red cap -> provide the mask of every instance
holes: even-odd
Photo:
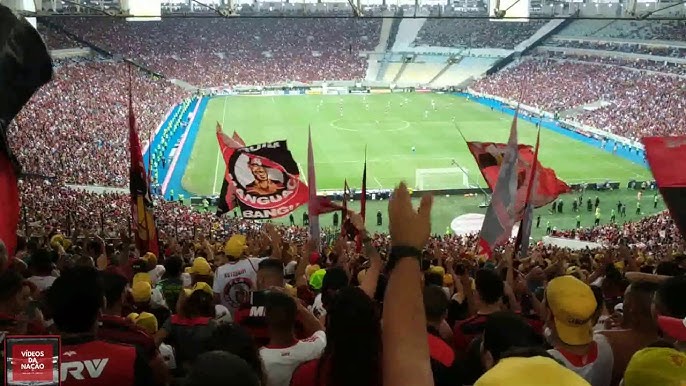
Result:
[[[658,324],[661,330],[666,334],[680,342],[686,342],[686,318],[682,320],[677,318],[664,316],[658,316]]]
[[[311,253],[309,257],[309,261],[311,265],[318,264],[320,258],[320,254],[317,252],[315,251]]]

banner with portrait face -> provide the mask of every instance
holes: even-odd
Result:
[[[257,219],[266,219],[282,217],[292,212],[298,207],[308,202],[308,188],[300,179],[298,166],[287,147],[287,141],[275,141],[239,148],[228,146],[220,135],[218,137],[221,151],[227,166],[226,178],[235,188],[235,196],[241,209],[244,218]]]

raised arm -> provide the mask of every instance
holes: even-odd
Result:
[[[391,271],[384,299],[383,322],[383,381],[385,386],[433,386],[433,381],[430,363],[426,325],[422,296],[420,263],[421,251],[430,236],[430,215],[433,198],[429,195],[423,198],[418,211],[413,210],[408,190],[405,183],[400,183],[389,202],[389,225],[392,247],[389,263]]]

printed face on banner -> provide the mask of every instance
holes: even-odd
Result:
[[[243,154],[237,160],[235,171],[239,186],[244,187],[246,193],[256,196],[271,196],[282,193],[285,190],[284,181],[289,178],[277,168],[270,168],[264,165],[261,159]]]

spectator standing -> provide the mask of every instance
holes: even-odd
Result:
[[[226,243],[224,251],[229,260],[227,263],[218,268],[214,279],[213,290],[219,302],[223,305],[233,314],[238,307],[243,303],[249,301],[248,297],[251,291],[256,288],[257,273],[259,264],[266,258],[245,257],[245,253],[248,246],[246,236],[242,235],[233,235]],[[280,236],[270,227],[272,231],[270,235],[274,242]],[[280,245],[276,245],[273,251],[280,250]]]
[[[455,348],[458,358],[464,358],[472,340],[482,334],[489,315],[502,310],[502,299],[504,295],[504,285],[499,275],[494,271],[490,269],[480,269],[475,276],[476,298],[476,314],[464,320],[457,322],[454,327]]]
[[[548,351],[554,358],[584,378],[593,386],[610,386],[612,377],[613,360],[612,349],[606,338],[601,335],[593,336],[593,318],[596,312],[597,305],[595,296],[589,286],[572,276],[567,275],[555,278],[548,283],[545,294],[545,302],[548,312],[546,324],[550,332],[549,340],[554,349]]]
[[[281,292],[270,291],[266,296],[265,303],[265,311],[270,338],[269,344],[260,350],[260,355],[263,361],[266,374],[268,386],[288,386],[294,371],[301,364],[319,357],[326,346],[327,339],[323,327],[317,318],[309,312],[307,308],[286,294]],[[295,332],[295,324],[299,314],[306,332],[311,334],[309,338],[302,340],[297,340]]]
[[[62,361],[61,384],[67,386],[111,386],[156,385],[145,354],[134,346],[106,342],[95,338],[98,315],[102,309],[105,295],[99,273],[92,267],[76,267],[66,271],[56,280],[48,293],[48,300],[55,325],[62,337],[61,351]],[[98,361],[102,367],[100,372],[87,371],[82,364],[85,360]]]
[[[614,360],[612,385],[618,386],[622,378],[631,357],[638,351],[658,340],[658,327],[651,313],[652,299],[659,285],[649,282],[637,282],[631,284],[627,289],[624,296],[621,329],[600,331],[606,337],[612,348]]]

